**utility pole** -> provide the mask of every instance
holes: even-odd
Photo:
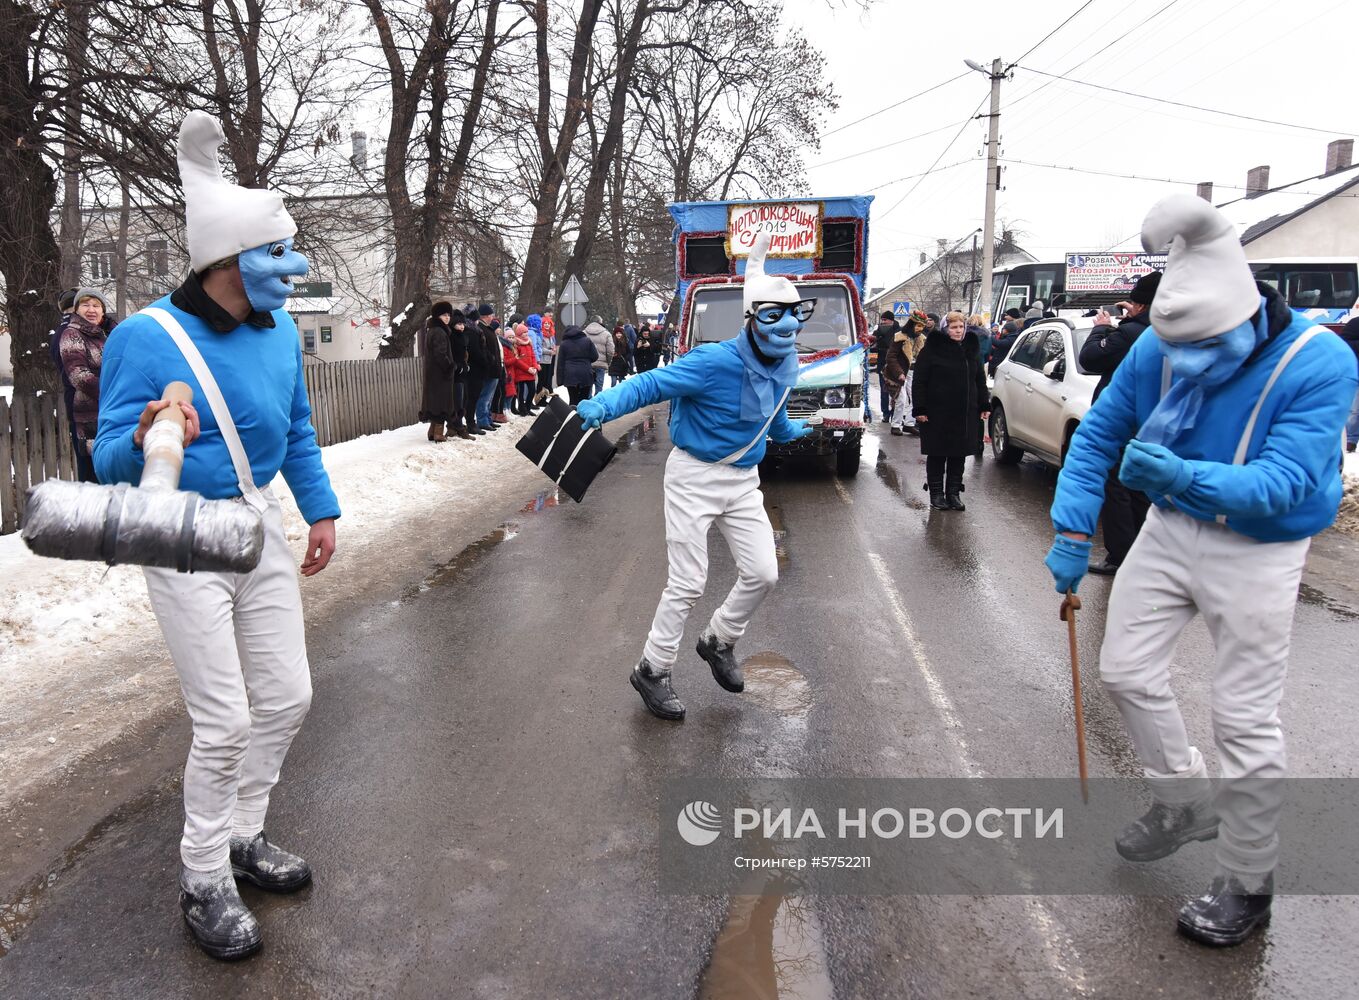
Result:
[[[993,60],[989,73],[980,65],[970,60],[964,60],[969,68],[988,74],[991,81],[991,90],[987,152],[987,165],[982,264],[978,300],[978,310],[992,315],[995,304],[991,302],[991,289],[994,266],[994,241],[996,196],[999,185],[998,147],[999,143],[1000,84],[1005,75],[1000,58]]]

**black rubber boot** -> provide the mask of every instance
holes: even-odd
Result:
[[[1116,839],[1116,849],[1123,858],[1136,862],[1149,862],[1169,856],[1189,842],[1215,839],[1218,833],[1218,819],[1209,801],[1181,805],[1169,805],[1155,801],[1146,814],[1126,827]]]
[[[185,922],[200,948],[211,957],[221,960],[233,960],[243,958],[259,950],[262,944],[262,932],[256,919],[241,899],[228,864],[217,871],[204,874],[183,868],[180,879],[180,904]]]
[[[1197,942],[1214,947],[1229,947],[1243,943],[1253,932],[1269,923],[1273,893],[1273,874],[1265,876],[1258,887],[1248,891],[1236,875],[1220,872],[1214,879],[1207,893],[1189,902],[1180,911],[1177,924],[1181,933]]]
[[[294,892],[312,881],[312,872],[307,862],[267,841],[264,833],[260,832],[250,839],[232,837],[230,845],[231,867],[236,878],[243,879],[264,890],[281,893]]]
[[[942,479],[936,480],[932,479],[927,481],[926,488],[930,495],[930,504],[931,508],[939,510],[946,510],[951,509],[945,497],[944,487]]]
[[[647,708],[651,713],[659,718],[671,721],[679,721],[685,717],[685,707],[679,700],[671,685],[669,670],[655,671],[644,656],[630,675],[630,683],[639,694]]]
[[[710,664],[714,678],[718,684],[728,692],[737,693],[743,692],[745,684],[741,668],[734,655],[734,644],[722,642],[711,630],[705,629],[698,641],[696,648],[698,655]]]
[[[956,479],[949,477],[945,489],[945,502],[948,509],[956,511],[965,511],[966,507],[961,500],[960,493],[966,488],[960,478]]]

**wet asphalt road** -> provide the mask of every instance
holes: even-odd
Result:
[[[505,526],[463,550],[435,554],[406,578],[375,576],[371,599],[309,629],[316,698],[273,798],[268,832],[312,861],[316,884],[293,898],[242,890],[264,924],[265,951],[247,962],[223,967],[198,953],[182,927],[175,896],[180,787],[166,751],[146,755],[143,788],[60,860],[13,931],[17,944],[0,962],[0,997],[741,997],[1142,996],[1262,998],[1352,996],[1359,967],[1359,907],[1352,898],[1280,897],[1269,932],[1232,952],[1209,952],[1175,936],[1175,899],[1117,897],[804,897],[757,908],[755,932],[732,942],[732,922],[750,917],[748,901],[662,894],[657,882],[657,791],[669,776],[952,777],[1068,776],[1074,771],[1069,667],[1054,595],[1043,567],[1053,474],[1029,460],[1018,468],[969,467],[966,514],[928,511],[917,441],[875,425],[858,479],[838,482],[826,468],[792,464],[765,477],[766,502],[780,537],[782,580],[738,650],[760,665],[744,698],[723,693],[697,658],[682,659],[675,683],[690,712],[682,726],[651,719],[627,683],[665,578],[660,480],[669,446],[660,407],[581,505],[506,496]],[[1353,776],[1359,687],[1352,668],[1359,618],[1352,570],[1359,545],[1331,535],[1317,542],[1299,607],[1284,717],[1295,774]],[[1098,685],[1095,660],[1108,581],[1092,577],[1083,587],[1086,712],[1093,775],[1137,774],[1130,746]],[[1212,750],[1206,709],[1211,645],[1197,624],[1179,645],[1177,685],[1197,745]],[[730,557],[714,532],[709,591],[696,608],[688,631],[695,636],[734,578]],[[182,757],[188,727],[179,721],[162,742]]]

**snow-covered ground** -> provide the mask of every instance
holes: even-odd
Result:
[[[0,537],[0,734],[0,775],[0,809],[30,780],[99,745],[139,719],[175,704],[177,683],[151,610],[139,568],[47,559],[32,555],[17,534]],[[449,554],[430,550],[428,525],[471,525],[520,491],[527,496],[552,484],[512,447],[532,421],[513,417],[497,432],[470,441],[428,442],[424,425],[409,427],[325,448],[324,460],[341,503],[336,557],[326,571],[301,583],[309,618],[358,593],[376,579],[400,579]],[[281,476],[272,484],[282,503],[288,536],[300,561],[308,530]]]

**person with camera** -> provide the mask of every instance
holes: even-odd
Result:
[[[1079,358],[1081,368],[1100,376],[1091,401],[1093,406],[1112,379],[1115,371],[1128,354],[1135,342],[1150,325],[1150,309],[1161,279],[1161,272],[1153,272],[1139,278],[1126,301],[1114,306],[1122,320],[1101,308],[1095,317],[1095,325],[1082,347]],[[1146,518],[1151,503],[1145,494],[1127,488],[1119,479],[1117,471],[1122,457],[1109,472],[1101,516],[1106,556],[1102,562],[1090,564],[1089,571],[1097,575],[1114,575],[1126,557]]]

